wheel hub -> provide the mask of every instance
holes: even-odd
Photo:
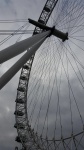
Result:
[[[68,40],[68,32],[64,33],[54,28],[56,27],[54,25],[52,28],[45,25],[39,22],[35,21],[31,19],[27,19],[30,21],[28,22],[40,28],[44,31],[51,30],[51,32],[49,36],[53,35],[61,39],[62,39],[63,42],[67,40]]]

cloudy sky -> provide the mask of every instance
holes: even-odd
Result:
[[[16,131],[16,129],[14,129],[15,119],[14,113],[15,109],[15,100],[16,96],[17,88],[19,77],[20,72],[19,72],[0,92],[0,149],[3,150],[10,150],[14,149],[14,147],[18,144],[15,142],[15,138],[17,134]],[[30,18],[35,19],[37,20],[42,9],[44,4],[45,4],[45,0],[41,1],[42,0],[30,0],[32,1],[24,0],[0,0],[0,20],[4,20],[21,19],[26,19]],[[26,23],[16,23],[14,24],[0,24],[0,30],[5,29],[11,29],[15,30],[19,28],[20,27]],[[12,65],[15,61],[17,59],[15,59],[8,62],[7,62],[1,66],[0,72],[0,76],[10,67],[10,63]],[[10,41],[2,45],[2,47],[0,47],[0,51],[1,50],[9,45],[10,45]],[[16,39],[11,39],[11,41],[13,44],[18,37],[14,38]],[[2,36],[1,35],[0,40],[2,40],[7,36]],[[26,38],[25,36],[24,38]]]
[[[56,134],[57,138],[60,138],[61,131],[60,128],[60,117],[63,128],[63,134],[65,137],[70,136],[72,128],[71,127],[71,112],[70,108],[71,106],[73,117],[73,122],[74,134],[80,132],[82,129],[82,125],[81,120],[84,119],[84,78],[83,79],[84,73],[84,66],[83,68],[84,60],[84,47],[83,40],[84,30],[83,32],[84,26],[84,2],[79,0],[75,1],[71,0],[70,2],[63,0],[64,3],[60,3],[60,1],[50,19],[48,25],[56,25],[59,30],[66,32],[68,31],[70,40],[64,42],[64,43],[60,40],[53,37],[47,40],[44,44],[42,48],[37,52],[36,57],[33,64],[31,74],[29,85],[28,98],[28,111],[31,124],[37,132],[38,121],[39,123],[38,133],[39,135],[43,132],[43,136],[46,137],[46,130],[48,138],[53,138],[53,134],[55,126],[55,120],[57,119],[57,127]],[[17,134],[16,129],[14,129],[15,119],[14,113],[15,109],[15,102],[17,91],[17,87],[19,79],[20,70],[13,78],[0,92],[0,150],[9,150],[14,149],[15,146],[22,147],[15,142],[15,138]],[[28,19],[29,18],[33,19],[38,20],[39,16],[46,1],[47,0],[30,0],[32,1],[24,0],[0,0],[0,20]],[[9,29],[13,30],[19,28],[25,24],[25,22],[19,22],[17,23],[0,23],[0,30],[5,30],[3,29],[9,30]],[[0,76],[10,68],[14,62],[18,60],[19,57],[23,55],[22,53],[21,55],[6,62],[0,65]],[[4,36],[0,35],[0,50],[1,50],[10,45],[14,44],[17,40],[19,36],[15,36],[3,44],[2,45],[3,40],[8,36]],[[46,120],[45,120],[46,112],[48,105],[50,100],[50,104]],[[36,124],[37,115],[38,117],[40,106],[41,108],[39,119]],[[21,39],[22,40],[32,35],[23,35]],[[33,94],[29,94],[34,87],[35,86]],[[30,25],[29,29],[34,29],[34,27]],[[33,110],[34,118],[32,114],[32,119],[30,118]],[[74,19],[81,16],[79,20]],[[63,23],[59,24],[63,18]],[[49,129],[47,132],[47,125],[48,124]],[[79,42],[79,37],[82,39]],[[69,14],[66,18],[66,14]],[[58,99],[58,93],[60,98]],[[43,129],[43,123],[45,128]],[[61,112],[61,117],[59,116]],[[62,10],[62,14],[60,13]],[[68,8],[70,9],[65,9]],[[56,18],[56,23],[55,21]],[[38,90],[38,95],[37,93]],[[52,96],[52,101],[51,99]],[[59,106],[58,104],[59,101]],[[42,107],[41,105],[42,102]],[[56,117],[57,114],[57,118]]]

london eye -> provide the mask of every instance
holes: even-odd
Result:
[[[17,142],[22,144],[22,150],[30,150],[35,149],[44,150],[48,149],[57,150],[84,150],[84,0],[47,0],[39,17],[37,21],[29,17],[25,25],[20,28],[20,33],[16,31],[14,32],[10,30],[12,36],[16,34],[27,34],[29,26],[31,25],[35,26],[32,36],[29,38],[19,42],[1,51],[0,52],[0,64],[18,55],[23,52],[26,53],[0,78],[0,88],[2,89],[7,83],[18,71],[22,67],[21,72],[17,89],[17,93],[15,101],[15,123],[14,127],[15,127],[17,131],[17,135],[15,139]],[[13,20],[5,20],[5,22],[13,22]],[[5,32],[3,31],[0,33],[5,34]],[[6,34],[10,32],[8,30]],[[23,30],[21,29],[26,28]]]

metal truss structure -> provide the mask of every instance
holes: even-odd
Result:
[[[16,138],[16,141],[22,143],[23,149],[34,149],[32,148],[37,149],[46,149],[47,145],[43,144],[46,142],[43,140],[42,141],[42,137],[38,137],[37,133],[34,132],[34,129],[32,129],[30,124],[29,123],[27,115],[27,95],[28,85],[31,69],[33,62],[35,54],[30,58],[30,59],[23,67],[21,71],[21,76],[20,74],[19,82],[17,90],[17,96],[15,101],[16,103],[16,109],[14,115],[15,113],[15,118],[16,122],[14,126],[17,129],[18,135]],[[59,0],[47,0],[47,1],[38,20],[38,22],[43,24],[46,25],[52,12],[58,1]],[[35,29],[33,33],[33,35],[37,34],[42,32],[43,30],[38,27],[35,27]]]
[[[16,122],[14,126],[17,130],[18,136],[16,137],[16,141],[22,143],[23,150],[33,150],[31,149],[38,150],[44,150],[49,149],[47,150],[54,149],[62,149],[66,150],[68,148],[69,150],[72,148],[70,148],[73,142],[74,148],[76,150],[78,150],[78,146],[82,147],[83,150],[84,148],[80,142],[84,135],[84,125],[82,120],[83,120],[77,104],[76,101],[75,101],[78,112],[81,119],[83,128],[78,133],[74,133],[73,130],[73,123],[71,119],[72,131],[72,133],[67,137],[63,137],[62,132],[62,130],[61,131],[61,135],[59,139],[55,139],[55,137],[52,139],[48,139],[47,135],[45,139],[44,139],[42,135],[39,136],[37,132],[34,131],[34,128],[32,128],[30,123],[29,120],[27,112],[27,95],[29,80],[32,66],[35,55],[35,53],[34,53],[26,64],[24,64],[22,68],[21,73],[17,90],[17,94],[15,102],[16,102],[16,106],[14,114],[15,114],[15,118]],[[38,36],[39,32],[41,35],[43,31],[49,30],[51,31],[50,34],[57,36],[57,37],[62,39],[63,43],[66,40],[68,40],[68,33],[64,33],[60,31],[59,31],[53,27],[51,28],[47,26],[46,25],[52,12],[58,1],[59,0],[47,0],[47,1],[38,20],[38,22],[32,21],[34,20],[29,19],[29,22],[35,25],[36,25],[33,35],[37,34]],[[72,90],[69,82],[69,78],[66,74],[66,76],[68,79],[68,85],[69,90]],[[71,118],[72,116],[72,111],[71,113]],[[61,129],[62,129],[62,125],[61,124]],[[77,74],[76,75],[78,78]],[[84,88],[83,85],[82,87]],[[49,34],[48,35],[49,37]],[[63,65],[63,62],[62,63]],[[71,65],[71,62],[70,63]],[[65,72],[65,69],[64,70]],[[79,78],[78,79],[79,81]]]
[[[56,150],[65,149],[71,150],[73,145],[73,150],[84,150],[84,111],[83,107],[84,87],[84,58],[82,61],[82,57],[84,54],[84,37],[84,1],[78,0],[58,0],[47,0],[47,1],[37,22],[31,19],[28,19],[26,24],[19,29],[23,29],[27,24],[26,30],[29,23],[35,25],[35,29],[32,37],[26,39],[16,43],[0,51],[0,64],[20,54],[25,51],[25,54],[10,68],[0,77],[0,89],[2,89],[21,68],[21,70],[17,91],[15,113],[15,124],[14,126],[17,130],[18,135],[15,140],[22,144],[22,150]],[[54,22],[54,26],[49,27],[47,24],[50,17],[50,15]],[[44,42],[45,46],[42,50],[40,49],[35,57],[35,54],[42,44]],[[51,15],[52,11],[54,15],[54,20]],[[27,100],[27,92],[30,92],[28,96],[28,102]],[[56,9],[54,12],[53,10],[56,5]],[[18,146],[14,149],[18,150]],[[34,91],[30,88],[33,87]],[[33,71],[37,71],[32,74]],[[36,60],[34,61],[34,56]],[[36,64],[32,62],[37,62]],[[29,104],[27,108],[27,103]]]

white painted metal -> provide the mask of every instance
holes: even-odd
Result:
[[[40,39],[41,40],[37,42],[39,43],[37,43],[32,47],[29,49],[28,50],[14,65],[3,75],[2,76],[0,79],[0,89],[2,89],[11,79],[20,69],[31,57],[37,50],[39,48],[46,38],[50,33],[50,31],[46,32],[46,33],[44,37]]]
[[[0,64],[14,57],[28,49],[30,47],[31,47],[40,40],[44,37],[49,34],[49,31],[45,32],[38,34],[26,39],[15,44],[9,47],[4,49],[5,50],[0,51]]]

